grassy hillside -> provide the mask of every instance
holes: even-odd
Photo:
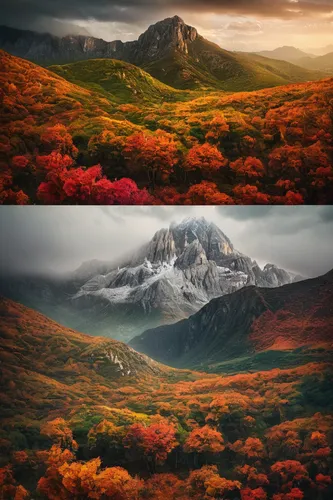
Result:
[[[324,72],[328,74],[332,74],[333,72],[333,52],[331,52],[327,54],[319,57],[311,58],[303,58],[299,60],[299,65],[308,69],[313,70],[318,70]]]
[[[160,82],[141,69],[126,62],[109,59],[94,59],[96,60],[82,61],[70,64],[54,66],[50,66],[49,69],[72,83],[77,84],[104,95],[115,103],[136,103],[140,105],[185,99],[187,96],[185,92],[178,91]]]
[[[14,415],[18,423],[26,418],[36,419],[45,417],[51,411],[62,408],[64,412],[71,412],[70,408],[80,407],[80,400],[86,405],[105,406],[114,389],[119,385],[119,379],[126,378],[126,384],[134,382],[139,379],[143,381],[168,372],[167,368],[136,352],[120,342],[111,339],[86,335],[64,327],[39,313],[20,304],[1,297],[0,301],[1,333],[1,361],[8,369],[6,379],[18,382],[21,374],[22,378],[16,390],[33,395],[29,411],[29,415],[25,414],[26,403],[22,400],[15,400],[15,390],[12,395],[12,405],[7,407],[6,394],[2,392],[3,401],[2,412],[3,422],[10,424],[10,420]],[[45,401],[45,409],[39,409]],[[52,398],[48,399],[52,393]]]
[[[72,133],[88,131],[92,133],[109,126],[121,127],[119,120],[111,122],[111,113],[117,111],[117,105],[110,95],[104,95],[85,88],[81,85],[76,85],[48,70],[22,59],[10,55],[0,50],[0,59],[3,70],[1,74],[1,82],[5,97],[1,104],[3,117],[3,128],[1,132],[7,134],[8,142],[13,144],[13,153],[18,152],[25,147],[20,145],[25,142],[33,128],[36,132],[44,130],[46,126],[61,123],[68,125]],[[17,128],[24,120],[26,124],[26,134],[21,134]],[[132,131],[137,128],[128,122],[123,127],[129,127]]]
[[[271,87],[280,85],[284,85],[288,83],[295,83],[308,82],[321,79],[326,75],[318,71],[307,70],[295,64],[284,61],[266,58],[259,55],[251,54],[244,55],[242,54],[238,54],[239,59],[248,70],[248,73],[252,76],[253,85],[258,85],[252,89],[257,90],[261,88]]]

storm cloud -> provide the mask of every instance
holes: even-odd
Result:
[[[313,277],[327,272],[333,268],[333,207],[163,207],[2,207],[0,214],[0,228],[2,240],[0,251],[1,274],[48,273],[60,273],[74,271],[84,261],[95,259],[107,261],[115,261],[149,241],[156,231],[163,227],[168,227],[171,222],[180,222],[184,217],[202,216],[218,225],[231,240],[237,249],[256,260],[262,266],[267,263],[274,263],[281,267],[307,277]]]
[[[170,11],[209,12],[216,14],[251,15],[262,17],[272,17],[284,19],[304,18],[316,15],[333,15],[333,9],[331,0],[274,0],[274,3],[270,0],[186,0],[162,0],[157,2],[153,0],[97,0],[93,2],[87,0],[32,0],[2,0],[2,12],[3,20],[16,19],[18,14],[23,17],[27,16],[31,19],[38,17],[47,17],[55,19],[73,20],[92,19],[103,21],[133,22],[138,20],[145,21],[148,16]]]
[[[92,35],[110,40],[118,38],[125,40],[135,39],[148,25],[176,14],[182,16],[186,22],[195,26],[206,37],[222,44],[227,48],[231,48],[234,43],[238,48],[242,46],[242,39],[238,36],[243,34],[245,40],[249,33],[257,33],[258,40],[252,42],[258,44],[258,48],[269,48],[275,43],[275,37],[287,37],[288,43],[324,43],[324,37],[332,41],[333,4],[331,0],[180,0],[93,0],[5,0],[1,1],[2,24],[41,31],[49,31],[62,36],[66,30],[71,33],[77,33],[79,29]]]

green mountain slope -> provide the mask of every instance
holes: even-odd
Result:
[[[143,65],[144,69],[156,78],[177,88],[188,89],[208,88],[229,91],[258,90],[264,88],[319,79],[324,77],[324,74],[300,67],[285,61],[270,59],[254,54],[233,53],[225,50],[199,36],[196,40],[188,44],[187,54],[176,50],[170,52],[161,59]]]
[[[70,82],[101,93],[113,101],[120,103],[134,103],[172,101],[184,98],[186,97],[184,93],[162,83],[143,70],[129,63],[122,61],[110,59],[95,59],[63,65],[54,65],[49,67],[49,69]]]

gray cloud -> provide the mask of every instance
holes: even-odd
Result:
[[[298,206],[292,207],[253,207],[225,207],[226,211],[221,207],[216,208],[222,217],[226,216],[240,222],[241,231],[235,235],[234,241],[242,251],[241,243],[246,241],[246,248],[249,255],[255,257],[262,263],[269,261],[278,265],[306,276],[317,276],[333,268],[333,258],[332,254],[333,242],[333,207]]]
[[[38,21],[47,29],[47,22],[91,20],[106,22],[146,24],[152,20],[157,20],[167,15],[171,16],[177,13],[211,13],[221,15],[246,16],[254,16],[262,18],[295,19],[303,20],[317,16],[332,14],[332,0],[250,0],[181,0],[161,0],[157,2],[153,0],[97,0],[93,2],[89,0],[14,0],[2,0],[2,23],[37,27]],[[247,26],[245,21],[243,28]]]
[[[333,206],[326,206],[320,208],[320,217],[322,221],[327,222],[332,222],[333,220]]]
[[[153,0],[97,0],[93,2],[87,0],[33,0],[2,0],[2,17],[5,22],[7,18],[17,19],[18,15],[24,19],[36,19],[36,17],[47,17],[55,19],[93,19],[101,21],[108,21],[129,22],[147,19],[147,13],[152,14],[175,11],[184,11],[211,12],[217,14],[252,15],[263,17],[273,17],[286,19],[301,18],[317,14],[332,14],[332,4],[330,0],[301,0],[297,1],[283,0],[250,0],[181,0],[161,0],[157,2]]]
[[[315,276],[323,274],[333,268],[333,207],[161,207],[4,207],[0,211],[0,228],[2,239],[0,250],[0,273],[12,272],[23,273],[67,272],[74,270],[84,261],[94,259],[111,261],[116,260],[145,243],[162,227],[166,227],[173,221],[180,221],[187,216],[204,216],[218,225],[240,251],[258,261],[260,265],[270,262],[305,276]]]
[[[255,51],[275,48],[288,39],[288,44],[305,49],[310,45],[325,46],[332,39],[332,0],[181,0],[93,0],[14,0],[1,0],[1,23],[20,28],[52,33],[59,36],[67,34],[87,34],[110,41],[120,39],[124,41],[135,40],[151,24],[176,14],[181,16],[189,24],[198,28],[199,33],[228,50],[236,50]]]
[[[272,206],[248,206],[246,211],[243,206],[235,206],[225,207],[219,206],[215,209],[222,214],[220,215],[229,216],[237,220],[250,220],[256,218],[260,218],[267,217],[272,212],[273,208]],[[275,206],[274,211],[278,210]]]

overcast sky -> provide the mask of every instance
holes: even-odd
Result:
[[[230,239],[238,250],[258,261],[261,266],[267,263],[273,263],[283,268],[312,278],[333,269],[333,207],[156,207],[27,207],[3,206],[0,211],[0,229],[1,233],[0,258],[0,273],[15,271],[19,273],[28,272],[62,272],[73,271],[84,261],[95,259],[113,261],[150,240],[156,231],[189,216],[204,216],[208,220],[215,222]]]
[[[180,16],[189,24],[196,27],[202,35],[229,50],[254,50],[271,49],[283,45],[292,45],[304,49],[320,47],[333,43],[333,0],[92,0],[1,0],[1,23],[22,28],[53,32],[57,34],[68,34],[69,31],[74,32],[80,27],[92,35],[109,40],[120,39],[124,41],[134,39],[151,24],[166,17],[171,17],[176,14]]]

